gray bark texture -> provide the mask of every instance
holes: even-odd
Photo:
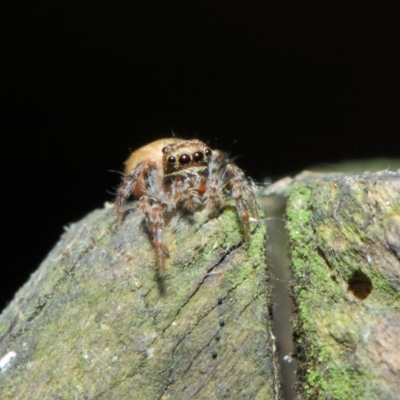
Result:
[[[166,243],[170,252],[164,281],[157,279],[154,250],[143,225],[143,217],[135,202],[122,225],[116,226],[110,207],[95,211],[79,222],[71,225],[43,263],[0,316],[0,399],[281,399],[278,368],[268,315],[274,313],[278,352],[288,340],[290,305],[279,311],[271,300],[269,278],[282,258],[281,267],[291,265],[293,275],[290,287],[294,308],[292,317],[297,359],[299,363],[295,396],[299,399],[400,399],[400,174],[386,172],[348,175],[304,173],[293,179],[286,178],[263,190],[263,204],[276,221],[282,220],[276,212],[286,198],[285,215],[286,229],[269,229],[270,263],[275,264],[268,272],[265,260],[266,236],[263,221],[252,221],[251,243],[243,243],[241,227],[235,208],[229,203],[219,215],[210,215],[205,211],[189,216],[178,216],[167,222]],[[293,383],[285,372],[284,354],[280,354],[284,393],[289,393]],[[284,251],[285,232],[289,240],[289,262]],[[287,319],[279,329],[279,319]],[[290,286],[281,280],[285,290]]]
[[[294,327],[298,355],[300,362],[298,392],[302,398],[311,399],[315,398],[344,400],[349,399],[377,399],[394,400],[400,397],[400,174],[386,171],[380,173],[349,175],[345,176],[304,174],[287,185],[287,228],[290,244],[290,255],[293,271],[293,298],[296,304]]]
[[[241,227],[235,208],[228,204],[220,215],[208,215],[207,210],[190,216],[176,217],[167,223],[166,240],[170,253],[166,266],[166,275],[163,280],[157,279],[154,250],[143,225],[143,217],[135,201],[124,222],[119,227],[110,207],[94,211],[82,220],[69,226],[57,245],[0,316],[0,399],[194,399],[279,399],[277,370],[268,318],[269,297],[266,289],[265,224],[252,220],[252,237],[250,243],[243,243]]]

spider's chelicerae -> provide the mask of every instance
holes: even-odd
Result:
[[[218,150],[212,150],[204,143],[199,140],[186,140],[174,138],[166,138],[151,143],[133,152],[126,162],[125,174],[117,192],[114,208],[119,223],[123,221],[126,212],[125,203],[131,195],[138,197],[148,230],[151,236],[157,257],[157,262],[160,276],[164,275],[165,260],[168,255],[168,250],[164,242],[164,214],[179,211],[193,212],[205,208],[221,209],[229,198],[235,199],[237,212],[242,224],[245,241],[249,241],[250,234],[249,221],[249,208],[254,218],[258,217],[255,195],[251,185],[240,168],[235,165],[224,153]]]

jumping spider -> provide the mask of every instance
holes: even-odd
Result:
[[[205,208],[221,209],[228,198],[235,199],[237,212],[242,224],[245,242],[250,241],[248,208],[254,217],[258,217],[255,195],[251,185],[244,175],[243,171],[227,158],[226,154],[218,150],[212,150],[204,143],[199,140],[186,140],[174,138],[166,138],[151,143],[133,152],[125,163],[125,174],[117,192],[114,209],[120,224],[123,220],[126,212],[125,205],[128,198],[132,195],[138,197],[148,230],[151,236],[156,254],[160,277],[164,275],[165,260],[168,255],[168,250],[164,242],[164,213],[170,213],[175,210],[193,212]],[[249,205],[244,202],[244,195],[248,198]]]

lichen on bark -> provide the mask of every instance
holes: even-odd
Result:
[[[344,399],[398,399],[400,395],[400,359],[397,355],[400,344],[400,263],[398,250],[400,246],[400,177],[397,173],[386,172],[345,176],[330,176],[300,179],[288,189],[287,224],[291,243],[290,248],[294,274],[293,297],[297,305],[295,328],[299,356],[301,360],[301,392],[305,398]]]
[[[251,243],[243,243],[240,223],[235,210],[228,205],[220,216],[210,215],[205,211],[171,221],[166,231],[166,241],[170,251],[164,280],[157,279],[154,250],[144,229],[140,210],[135,203],[122,225],[116,226],[110,207],[94,211],[82,220],[70,226],[43,263],[0,316],[0,358],[11,350],[17,354],[13,365],[0,375],[0,399],[7,399],[191,399],[230,398],[253,399],[279,399],[277,376],[268,317],[268,297],[266,288],[265,227],[263,223],[253,221]]]

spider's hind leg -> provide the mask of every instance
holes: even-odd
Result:
[[[246,178],[246,180],[243,185],[243,189],[249,200],[250,206],[251,211],[254,218],[257,219],[259,218],[258,211],[258,207],[257,205],[255,193],[252,186],[255,186],[255,184],[251,182],[249,182]]]
[[[140,204],[142,211],[145,216],[145,220],[147,228],[148,229],[152,239],[154,248],[156,253],[158,269],[159,269],[159,276],[163,277],[165,270],[165,260],[169,255],[168,250],[164,242],[164,205],[159,202],[153,200],[148,196],[142,196],[140,199]]]
[[[231,188],[232,196],[236,203],[237,212],[242,224],[245,242],[250,242],[250,229],[248,208],[244,201],[244,193],[247,197],[250,204],[250,209],[255,218],[258,218],[258,211],[254,192],[242,170],[238,168],[235,164],[228,164],[225,171],[227,182],[227,186]]]

